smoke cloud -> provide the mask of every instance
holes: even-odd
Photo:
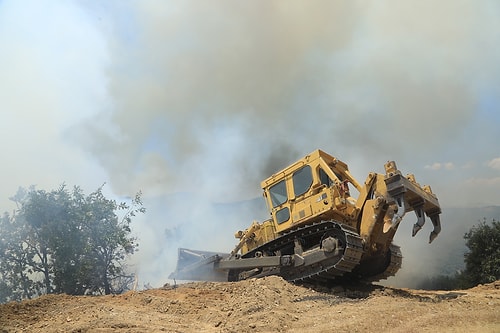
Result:
[[[97,106],[106,105],[107,99],[105,66],[108,55],[105,38],[102,33],[86,15],[82,8],[71,2],[59,3],[39,1],[0,1],[0,150],[2,154],[2,185],[0,189],[2,209],[9,210],[14,207],[7,199],[16,193],[19,186],[27,187],[33,184],[42,189],[54,188],[66,181],[70,184],[79,184],[86,190],[94,190],[106,180],[106,171],[98,164],[93,161],[93,157],[70,141],[71,128],[87,118],[96,116],[99,110]]]
[[[494,132],[490,119],[480,114],[483,98],[498,98],[498,23],[493,14],[498,8],[494,2],[485,2],[483,6],[466,2],[421,2],[417,4],[394,2],[318,2],[313,4],[266,2],[247,4],[227,2],[217,6],[187,2],[170,7],[156,1],[130,2],[127,30],[119,24],[111,38],[109,80],[113,104],[102,112],[98,128],[93,117],[84,133],[89,140],[87,147],[109,171],[115,190],[126,193],[132,189],[154,187],[168,191],[196,184],[196,189],[208,179],[217,179],[204,190],[212,197],[223,200],[229,191],[243,197],[256,195],[256,190],[241,191],[318,146],[346,160],[368,166],[361,174],[380,166],[388,159],[397,158],[412,167],[435,163],[433,156],[455,144],[472,148],[464,132],[473,128]],[[483,159],[498,156],[484,154]],[[197,182],[185,182],[187,176]]]
[[[3,129],[0,140],[6,161],[3,199],[13,194],[19,185],[55,186],[64,181],[93,189],[106,180],[115,196],[129,196],[142,189],[148,213],[136,226],[142,248],[137,258],[143,280],[158,284],[167,277],[177,245],[228,252],[234,243],[233,232],[267,216],[263,206],[249,211],[222,211],[207,203],[230,203],[260,197],[260,180],[318,147],[349,163],[352,173],[362,182],[369,171],[382,172],[386,160],[396,160],[402,172],[414,172],[420,183],[430,184],[445,207],[500,205],[497,168],[500,115],[500,37],[499,4],[495,1],[423,1],[415,2],[384,1],[246,2],[223,1],[208,4],[192,2],[132,1],[74,2],[59,4],[30,1],[23,7],[16,1],[0,1],[0,104]],[[442,238],[446,235],[448,220],[443,216]]]

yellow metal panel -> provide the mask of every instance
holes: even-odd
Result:
[[[301,205],[304,206],[299,209],[296,208],[292,216],[292,222],[295,223],[296,223],[305,218],[307,218],[311,216],[312,214],[312,210],[310,205]]]

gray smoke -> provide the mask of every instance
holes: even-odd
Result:
[[[126,193],[133,189],[153,187],[161,192],[189,188],[195,180],[197,189],[209,179],[217,179],[201,187],[213,197],[224,200],[226,193],[237,193],[241,197],[257,194],[247,184],[255,184],[289,162],[320,146],[351,163],[366,165],[361,174],[379,167],[387,160],[396,158],[414,167],[433,163],[436,154],[452,144],[464,144],[462,135],[478,117],[482,86],[498,84],[499,24],[493,13],[499,10],[495,2],[486,2],[481,6],[466,1],[405,3],[397,2],[317,2],[313,4],[268,2],[238,3],[227,2],[218,6],[187,2],[166,7],[161,1],[130,2],[126,26],[117,20],[114,34],[110,35],[111,66],[109,70],[109,87],[113,100],[109,108],[102,110],[98,127],[95,118],[90,119],[85,135],[90,139],[85,144],[109,172],[114,189]],[[486,123],[479,124],[486,132],[495,130]]]
[[[177,245],[213,250],[231,250],[233,232],[266,215],[263,209],[220,216],[208,202],[225,203],[259,197],[261,180],[318,147],[347,162],[358,181],[363,181],[369,171],[383,172],[383,163],[394,158],[403,172],[414,172],[421,183],[431,184],[444,206],[499,205],[499,170],[494,162],[498,156],[500,88],[500,37],[499,4],[495,1],[472,2],[468,1],[345,1],[285,2],[271,1],[199,3],[192,2],[134,1],[77,2],[48,6],[32,0],[25,9],[14,1],[0,2],[0,44],[2,124],[12,124],[2,132],[3,151],[12,157],[5,165],[9,177],[3,198],[13,194],[18,185],[56,186],[63,181],[95,187],[107,180],[114,194],[128,196],[142,189],[149,212],[136,228],[141,238],[141,251],[137,260],[149,281],[159,283],[168,273],[167,263]],[[177,192],[188,193],[177,201]]]

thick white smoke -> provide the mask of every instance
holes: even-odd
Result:
[[[88,16],[83,8],[72,2],[22,1],[0,1],[0,150],[2,154],[2,179],[0,189],[0,199],[3,211],[14,208],[8,198],[16,193],[19,186],[37,185],[41,189],[52,189],[67,181],[69,186],[78,184],[90,192],[106,181],[106,172],[100,165],[93,162],[93,157],[72,142],[69,136],[72,127],[89,117],[94,117],[109,100],[105,70],[109,59],[105,36]]]
[[[419,182],[431,184],[444,206],[499,205],[498,169],[493,162],[500,156],[497,146],[500,97],[500,37],[499,4],[495,1],[344,1],[285,2],[271,1],[198,3],[198,2],[131,1],[98,2],[78,1],[62,3],[27,1],[25,8],[16,1],[0,1],[0,98],[3,152],[10,157],[4,165],[6,199],[20,185],[56,186],[63,181],[95,187],[107,180],[116,195],[130,195],[141,189],[149,212],[136,226],[142,248],[137,258],[145,280],[155,283],[163,281],[171,267],[170,262],[177,245],[222,250],[234,243],[232,232],[266,216],[265,211],[221,214],[206,202],[232,202],[260,196],[259,182],[276,170],[319,147],[347,162],[361,182],[369,171],[383,171],[383,163],[394,158],[402,170],[415,173]]]
[[[156,186],[168,191],[189,186],[184,176],[221,179],[218,186],[209,186],[207,191],[221,200],[226,191],[244,196],[242,184],[257,183],[270,172],[317,147],[322,147],[352,163],[367,164],[362,173],[378,167],[389,158],[398,158],[412,167],[431,163],[437,154],[448,146],[468,144],[462,133],[473,126],[481,107],[481,88],[498,84],[498,23],[493,13],[499,10],[493,1],[480,6],[466,1],[405,3],[397,2],[317,2],[313,4],[268,2],[204,4],[185,2],[170,6],[154,1],[130,2],[127,13],[130,18],[126,23],[118,21],[111,39],[110,91],[115,103],[101,113],[106,126],[95,127],[95,118],[91,118],[88,147],[110,172],[114,187],[119,191],[127,192],[138,187]],[[485,122],[479,125],[486,131],[495,130]],[[200,163],[211,166],[199,170]],[[278,161],[275,165],[268,164],[271,159]]]

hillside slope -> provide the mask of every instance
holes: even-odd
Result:
[[[252,332],[331,332],[337,330],[348,332],[500,332],[500,281],[468,290],[447,292],[441,291],[424,291],[373,286],[359,286],[354,290],[337,287],[333,289],[316,290],[291,284],[278,277],[261,278],[233,283],[201,282],[128,293],[116,296],[83,296],[49,295],[23,302],[0,305],[0,332]]]

